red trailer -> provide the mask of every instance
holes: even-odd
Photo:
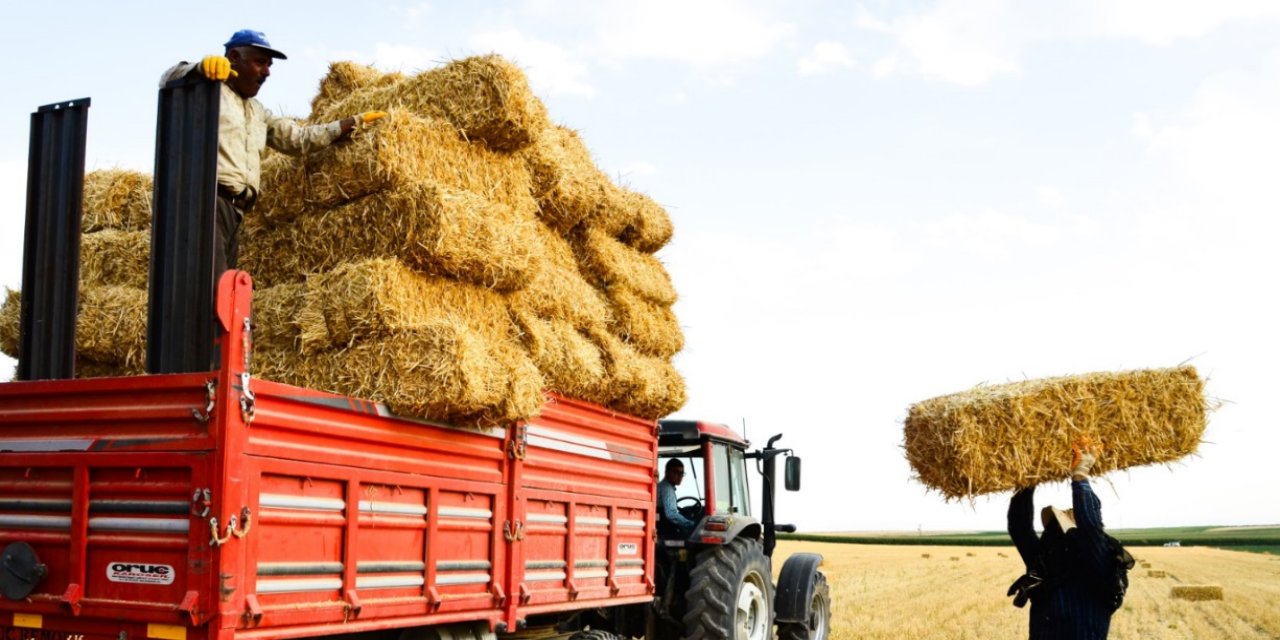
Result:
[[[478,624],[484,631],[514,631],[547,614],[648,602],[653,598],[654,475],[657,453],[656,424],[551,394],[540,417],[530,422],[481,431],[397,418],[380,404],[251,378],[250,281],[244,272],[228,272],[218,288],[221,367],[213,372],[99,379],[0,383],[0,548],[6,549],[2,571],[28,576],[31,589],[19,599],[0,599],[0,638],[152,638],[175,639],[285,638],[396,628]]]

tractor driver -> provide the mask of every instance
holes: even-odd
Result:
[[[677,507],[676,487],[681,483],[685,472],[683,462],[676,458],[671,458],[665,466],[664,477],[658,484],[658,519],[659,533],[665,537],[687,537],[693,530],[695,523],[680,513]]]
[[[218,127],[217,187],[214,261],[215,279],[224,271],[236,267],[238,252],[238,233],[244,215],[254,207],[259,196],[261,156],[267,146],[290,155],[308,153],[349,135],[355,129],[387,116],[383,111],[369,111],[326,124],[305,126],[270,112],[255,97],[270,75],[274,59],[286,59],[285,55],[272,47],[262,32],[245,29],[235,32],[224,45],[226,55],[210,55],[195,63],[182,62],[166,71],[160,80],[162,88],[167,82],[189,75],[198,75],[222,83]]]

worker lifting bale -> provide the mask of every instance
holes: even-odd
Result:
[[[1093,373],[977,387],[964,392],[929,399],[911,406],[904,427],[904,442],[907,458],[920,481],[951,499],[1026,488],[1047,481],[1068,479],[1069,472],[1060,461],[1072,459],[1072,445],[1087,440],[1105,449],[1093,473],[1100,473],[1137,466],[1171,462],[1196,452],[1206,425],[1206,404],[1202,381],[1193,366],[1175,368]]]

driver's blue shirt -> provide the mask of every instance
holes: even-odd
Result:
[[[692,529],[695,523],[685,517],[678,511],[677,504],[676,487],[665,479],[658,483],[658,507],[661,518],[682,529]]]

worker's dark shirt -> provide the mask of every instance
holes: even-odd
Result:
[[[1098,594],[1098,586],[1112,579],[1112,560],[1102,528],[1101,504],[1087,480],[1072,482],[1074,516],[1077,526],[1070,535],[1073,557],[1048,559],[1034,530],[1033,487],[1016,493],[1011,501],[1008,513],[1008,532],[1029,571],[1034,570],[1048,577],[1046,584],[1032,593],[1030,613],[1030,640],[1104,640],[1108,635],[1112,608]]]

